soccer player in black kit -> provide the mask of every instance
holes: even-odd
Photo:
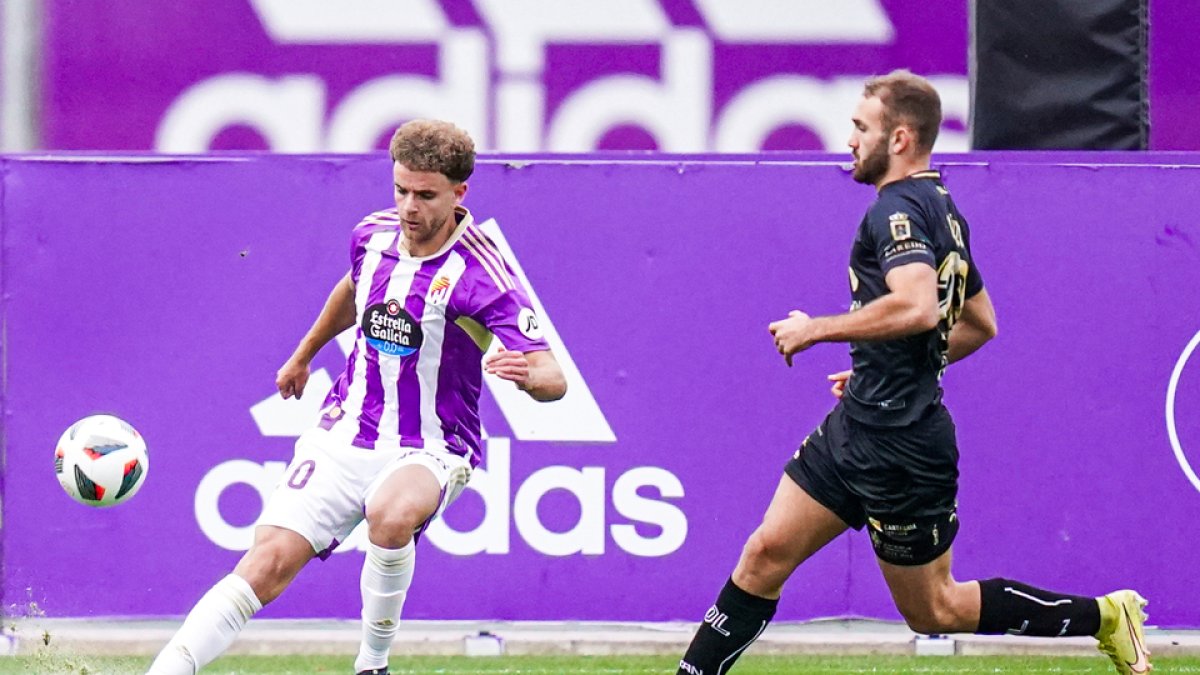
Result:
[[[850,258],[851,312],[814,318],[798,310],[768,326],[776,348],[790,367],[793,356],[819,342],[849,342],[853,369],[829,376],[839,403],[790,459],[762,523],[747,541],[735,570],[704,618],[676,672],[688,675],[722,675],[763,631],[774,614],[783,585],[796,567],[848,528],[867,528],[882,572],[899,611],[911,629],[920,633],[1021,634],[1031,636],[1095,636],[1120,673],[1145,673],[1151,669],[1143,633],[1145,599],[1127,589],[1096,598],[1052,592],[1007,579],[956,582],[951,573],[951,546],[959,527],[956,510],[958,452],[952,418],[943,404],[939,380],[946,366],[970,355],[996,334],[995,314],[971,250],[971,231],[929,160],[941,121],[940,97],[927,80],[903,70],[867,81],[854,115],[850,140],[856,181],[875,186],[879,195],[858,228]]]

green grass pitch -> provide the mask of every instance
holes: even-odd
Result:
[[[1104,656],[1088,657],[963,656],[945,657],[879,656],[834,657],[828,656],[762,656],[746,655],[734,670],[734,675],[875,673],[895,675],[953,673],[1012,673],[1103,674],[1114,672]],[[423,657],[392,658],[391,669],[394,675],[436,674],[457,675],[486,673],[557,675],[675,673],[675,657],[653,656],[571,656]],[[150,657],[104,657],[72,656],[51,651],[16,657],[0,657],[0,674],[43,675],[121,675],[144,672],[151,661]],[[352,656],[225,656],[204,669],[202,675],[218,675],[351,673]],[[1155,673],[1200,673],[1200,658],[1175,658],[1155,659]]]

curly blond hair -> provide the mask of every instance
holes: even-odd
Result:
[[[407,122],[398,128],[390,141],[389,149],[392,160],[413,171],[441,173],[453,182],[460,183],[466,181],[474,171],[475,145],[468,133],[451,123],[438,120],[420,119]]]

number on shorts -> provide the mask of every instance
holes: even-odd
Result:
[[[307,459],[296,466],[287,482],[288,487],[295,489],[303,489],[315,470],[315,461],[311,459]]]

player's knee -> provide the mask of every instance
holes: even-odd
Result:
[[[773,567],[786,563],[789,557],[790,542],[783,538],[776,536],[768,530],[760,527],[749,538],[744,546],[743,557],[752,567]]]
[[[387,548],[399,548],[407,544],[412,538],[414,533],[428,518],[430,514],[428,509],[421,505],[405,501],[399,500],[384,507],[369,510],[367,515],[368,525],[368,537],[373,544]]]
[[[937,634],[945,631],[941,623],[934,615],[922,612],[902,612],[905,622],[910,629],[914,632],[922,634]]]
[[[734,574],[734,582],[749,592],[761,595],[770,595],[779,591],[794,567],[790,560],[786,543],[760,528],[753,533],[745,544],[741,558]]]
[[[778,597],[789,575],[782,567],[766,563],[750,564],[743,558],[735,568],[731,576],[732,580],[737,587],[753,595],[763,597]]]
[[[255,544],[234,570],[236,574],[246,580],[260,602],[264,606],[279,596],[286,587],[294,575],[293,568],[294,564],[285,550],[281,546]]]
[[[899,608],[906,623],[911,630],[917,633],[932,634],[961,632],[965,630],[960,612],[949,602],[935,601],[912,607],[903,607]]]

